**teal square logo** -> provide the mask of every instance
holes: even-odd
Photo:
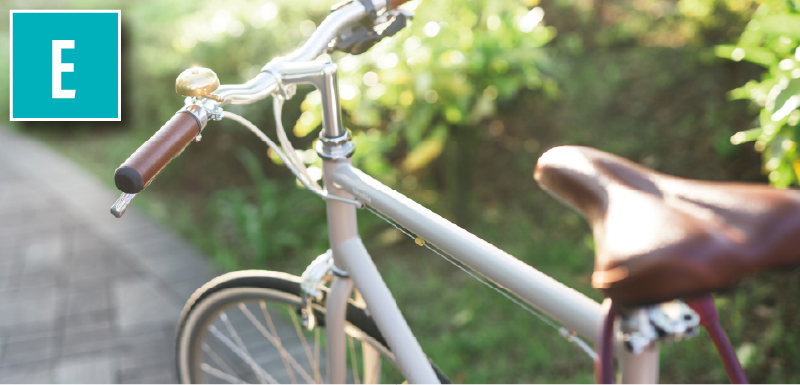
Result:
[[[42,11],[12,10],[10,14],[11,55],[10,108],[12,121],[26,120],[37,121],[121,121],[121,58],[120,39],[121,13],[117,10],[83,10],[77,11],[55,10]]]

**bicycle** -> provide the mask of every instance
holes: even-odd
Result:
[[[663,175],[613,155],[582,147],[558,147],[542,155],[533,174],[542,187],[589,219],[598,248],[593,284],[608,297],[601,305],[446,220],[353,167],[349,159],[356,147],[341,121],[335,63],[314,59],[332,49],[358,54],[404,27],[411,14],[397,7],[408,0],[353,0],[335,5],[332,12],[298,51],[268,63],[255,78],[242,85],[221,85],[212,70],[191,67],[178,77],[175,90],[185,98],[185,106],[115,171],[115,184],[123,193],[110,212],[120,218],[134,197],[151,183],[155,176],[193,140],[198,141],[209,120],[228,118],[241,123],[267,144],[308,190],[325,199],[331,248],[312,262],[301,277],[278,272],[251,270],[225,274],[204,285],[189,299],[181,314],[176,346],[177,368],[181,382],[320,382],[341,383],[348,381],[379,382],[383,360],[396,367],[409,383],[449,382],[421,349],[360,238],[356,224],[356,209],[368,210],[557,329],[559,335],[576,344],[594,360],[597,381],[612,383],[616,354],[622,382],[658,382],[659,343],[694,336],[702,325],[709,331],[733,382],[747,381],[720,326],[709,293],[727,287],[746,275],[800,263],[800,253],[792,252],[791,240],[800,233],[800,198],[796,193],[763,186],[690,181]],[[323,160],[324,188],[314,182],[288,140],[279,118],[284,100],[293,97],[297,84],[312,84],[322,94],[322,130],[314,149]],[[243,117],[222,110],[225,105],[254,103],[273,95],[279,146]],[[266,347],[277,350],[278,354],[265,354]],[[581,338],[596,342],[595,350]],[[297,336],[283,337],[287,329]],[[359,354],[354,339],[361,342]],[[245,335],[241,328],[252,327]]]

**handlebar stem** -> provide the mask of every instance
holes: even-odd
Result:
[[[330,61],[311,61],[313,62],[298,63],[282,62],[283,64],[274,69],[277,73],[278,82],[282,85],[311,84],[320,92],[322,109],[322,121],[323,129],[319,136],[320,140],[316,144],[315,149],[321,158],[331,160],[339,160],[349,158],[355,150],[355,144],[342,123],[341,112],[338,90],[337,65]]]
[[[337,73],[337,65],[330,61],[314,61],[303,63],[291,63],[280,68],[279,81],[283,84],[291,85],[294,84],[311,84],[320,92],[322,104],[322,115],[323,133],[325,137],[331,139],[340,137],[346,133],[341,120],[341,109],[339,101]]]

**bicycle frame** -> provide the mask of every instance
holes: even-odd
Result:
[[[335,266],[349,273],[348,277],[334,277],[328,296],[326,317],[329,383],[343,383],[346,378],[346,305],[354,287],[358,289],[369,311],[387,342],[403,375],[410,383],[439,383],[437,377],[360,238],[358,233],[356,210],[359,202],[370,206],[452,257],[587,339],[597,341],[602,323],[601,305],[461,228],[352,167],[349,158],[355,148],[341,121],[335,63],[311,61],[329,49],[329,43],[342,31],[363,19],[367,13],[363,1],[352,1],[335,10],[319,27],[307,42],[296,52],[268,63],[255,78],[245,84],[221,86],[208,97],[187,98],[187,102],[209,119],[218,120],[222,118],[222,107],[231,104],[250,104],[270,96],[289,98],[294,94],[294,84],[312,84],[319,90],[323,101],[323,131],[316,145],[317,152],[323,160],[324,182],[327,191],[311,190],[326,199],[328,228],[333,259]],[[659,351],[657,344],[635,356],[617,342],[615,351],[619,360],[623,382],[657,383]],[[376,348],[364,344],[365,382],[379,381],[380,363]],[[135,194],[123,194],[111,209],[115,216],[120,217]],[[374,9],[385,10],[386,0],[373,0]]]
[[[600,304],[553,279],[384,185],[353,167],[350,161],[325,160],[324,165],[325,184],[329,193],[347,199],[356,198],[369,205],[449,255],[563,324],[569,329],[594,342],[599,335],[601,319]],[[419,345],[360,239],[357,229],[356,208],[353,204],[327,200],[328,223],[331,247],[337,267],[347,270],[355,286],[361,293],[372,315],[395,355],[399,368],[411,383],[434,383],[438,381]],[[654,383],[658,378],[658,348],[654,347],[647,352],[635,356],[622,349],[617,349],[623,382]],[[337,278],[331,289],[328,305],[328,336],[345,333],[331,329],[331,307],[345,303],[340,299],[349,297],[351,288],[336,282],[345,279]],[[328,342],[328,358],[344,357],[345,346],[334,339]],[[342,368],[331,372],[329,380],[333,383],[344,382],[344,363],[330,362],[330,369]],[[341,325],[345,324],[343,312],[334,312],[341,315]]]
[[[348,271],[350,278],[334,278],[328,299],[326,316],[329,383],[343,383],[346,377],[345,304],[355,284],[396,358],[398,367],[411,383],[437,383],[438,379],[358,235],[355,199],[374,208],[452,257],[566,326],[570,330],[596,342],[601,326],[601,309],[598,303],[542,273],[427,209],[352,167],[349,157],[355,148],[342,124],[335,65],[330,62],[312,62],[288,63],[284,60],[276,60],[266,66],[263,75],[272,77],[275,81],[269,89],[291,95],[285,87],[297,84],[313,84],[322,96],[323,130],[315,148],[322,159],[327,193],[320,195],[326,198],[329,235],[334,262],[338,268]],[[658,347],[637,355],[628,354],[626,349],[617,349],[624,382],[657,382],[658,366]],[[367,360],[377,360],[377,353],[365,346]],[[264,96],[259,96],[235,101],[246,103]],[[369,372],[365,377],[376,378],[377,374]]]

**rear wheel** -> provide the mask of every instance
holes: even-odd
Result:
[[[299,277],[282,273],[263,271],[242,271],[227,274],[214,279],[196,292],[185,306],[180,321],[177,339],[177,361],[179,380],[183,383],[321,383],[326,380],[324,299],[311,304],[318,324],[311,332],[302,327],[299,314],[301,306]],[[365,380],[380,380],[380,368],[385,369],[384,377],[393,382],[401,382],[394,357],[374,322],[367,314],[363,306],[351,300],[348,304],[347,319],[348,382],[359,383]],[[362,360],[363,345],[367,345],[369,350],[378,352],[383,360]],[[433,366],[443,383],[448,380]],[[369,378],[377,370],[378,376]]]

